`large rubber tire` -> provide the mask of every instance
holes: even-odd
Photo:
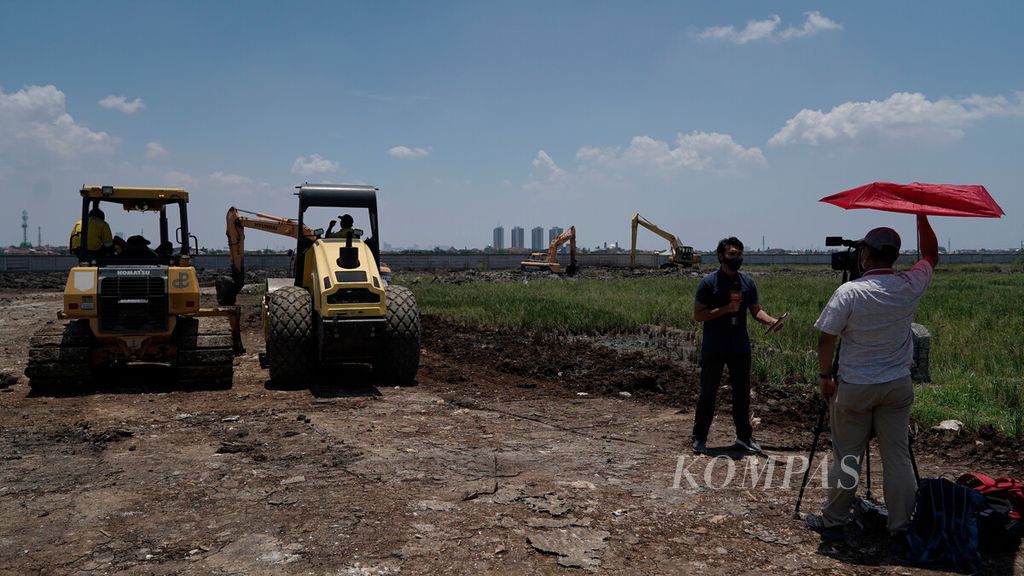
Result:
[[[387,307],[385,336],[381,354],[374,367],[375,372],[382,385],[399,386],[414,386],[420,358],[420,318],[414,296],[408,288],[388,284],[386,289]]]
[[[178,349],[175,365],[178,384],[184,388],[201,389],[229,389],[232,385],[234,355],[230,328],[222,318],[190,318],[182,317],[177,320],[175,333]]]
[[[304,289],[296,286],[286,286],[268,294],[269,335],[267,343],[267,354],[271,381],[278,386],[289,386],[293,387],[308,385],[315,370],[314,361],[316,357],[314,353],[315,341],[313,331],[313,307],[311,294]]]
[[[31,337],[29,343],[29,357],[25,372],[29,385],[33,392],[46,394],[71,392],[91,384],[93,372],[91,360],[91,352],[93,337],[87,320],[77,320],[66,323],[53,321],[48,322]]]

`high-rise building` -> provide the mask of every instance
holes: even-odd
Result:
[[[504,243],[504,226],[499,226],[494,228],[493,233],[493,240],[492,247],[496,250],[503,250],[505,246]]]
[[[564,230],[562,227],[554,226],[549,229],[548,240],[549,243],[555,239],[558,236],[564,232]]]
[[[520,250],[525,249],[525,231],[523,227],[516,226],[511,229],[511,248]]]
[[[534,251],[539,251],[543,250],[545,246],[544,241],[544,231],[543,227],[537,226],[532,229],[531,237],[531,249]]]

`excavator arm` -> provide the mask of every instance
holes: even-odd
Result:
[[[563,272],[561,266],[557,259],[557,252],[559,248],[567,242],[569,243],[570,261],[570,265],[565,269],[565,273],[571,275],[575,273],[577,269],[576,254],[576,233],[574,225],[564,231],[552,240],[544,260],[538,260],[537,258],[542,253],[534,253],[531,259],[522,262],[521,267],[525,270],[541,268],[550,270],[552,272],[559,273]]]
[[[559,248],[568,241],[570,248],[570,265],[567,271],[570,275],[576,270],[576,232],[574,226],[570,226],[570,228],[564,231],[551,241],[547,255],[547,262],[550,264],[558,264],[556,255]]]
[[[630,263],[630,268],[635,267],[637,235],[638,226],[642,226],[657,235],[667,240],[670,246],[672,254],[671,263],[688,265],[695,264],[699,264],[700,260],[698,255],[692,253],[692,248],[688,250],[684,247],[678,237],[662,229],[637,213],[632,216],[631,225],[631,240]]]
[[[216,281],[217,300],[222,305],[234,304],[237,295],[243,287],[245,278],[244,253],[245,229],[250,228],[298,239],[298,223],[294,220],[230,207],[226,215],[226,232],[230,257],[231,275],[219,277]],[[302,229],[303,236],[312,242],[316,239],[316,233],[304,225]],[[242,216],[243,212],[249,216]]]

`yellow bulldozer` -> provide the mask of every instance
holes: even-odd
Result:
[[[244,232],[247,227],[293,237],[296,241],[292,278],[267,279],[263,307],[263,320],[266,351],[260,354],[261,366],[269,369],[271,381],[284,386],[308,385],[319,366],[343,364],[365,364],[371,366],[380,383],[391,385],[408,385],[414,383],[420,356],[420,317],[413,294],[407,288],[391,284],[389,270],[380,264],[379,238],[376,188],[371,186],[312,184],[298,186],[299,211],[296,220],[230,208],[227,215],[227,228],[232,274],[217,279],[217,295],[219,303],[233,303],[244,282]],[[369,235],[365,237],[360,229],[345,226],[338,233],[309,228],[305,222],[306,210],[320,207],[366,210],[369,221]]]
[[[691,246],[683,245],[677,236],[662,229],[635,212],[631,220],[631,237],[630,268],[635,267],[638,225],[645,228],[668,241],[670,246],[669,260],[661,266],[662,268],[677,267],[687,268],[700,266],[701,260],[700,254],[695,252]]]
[[[70,244],[79,263],[70,269],[63,296],[63,306],[56,321],[47,322],[30,338],[29,357],[25,373],[34,392],[70,392],[89,384],[97,368],[121,363],[154,362],[170,365],[176,372],[178,385],[215,388],[231,387],[234,355],[243,353],[237,307],[200,308],[200,286],[192,260],[194,235],[189,234],[187,208],[189,193],[181,189],[98,186],[86,186],[81,189],[81,219],[75,226]],[[118,206],[130,214],[157,214],[160,242],[153,251],[149,241],[141,236],[130,237],[127,243],[109,236],[109,227],[94,215],[103,213],[99,206]],[[177,208],[176,244],[169,236],[168,211]],[[103,226],[110,245],[91,242]]]

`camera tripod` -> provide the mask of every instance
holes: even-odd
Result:
[[[827,401],[821,400],[818,417],[814,432],[814,437],[808,457],[808,462],[801,483],[793,515],[793,519],[800,519],[799,513],[802,501],[808,481],[813,461],[821,434],[824,428],[824,424],[827,407]],[[874,434],[873,430],[869,435],[868,442],[865,448],[865,472],[867,477],[865,499],[873,501],[871,478],[870,439]],[[908,450],[914,474],[915,480],[920,481],[920,476],[913,449],[913,434],[908,429]]]

